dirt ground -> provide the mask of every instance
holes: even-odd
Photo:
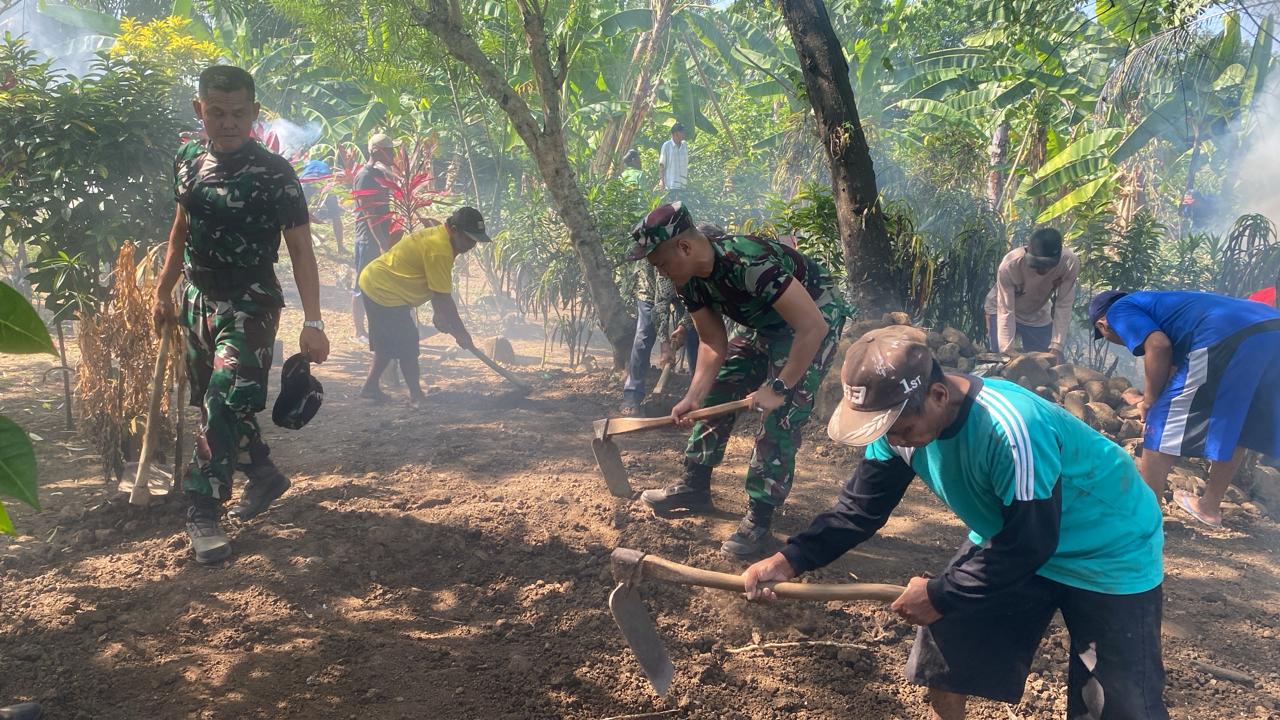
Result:
[[[621,381],[609,372],[571,372],[556,356],[542,365],[542,328],[472,311],[477,338],[503,330],[516,341],[521,373],[537,387],[526,399],[506,392],[501,382],[471,357],[445,358],[448,338],[431,338],[422,357],[431,400],[427,408],[378,407],[355,397],[370,353],[354,341],[342,275],[331,252],[322,265],[333,358],[315,371],[327,390],[321,415],[301,432],[266,426],[275,461],[294,479],[294,487],[268,514],[231,528],[236,555],[222,566],[203,568],[190,559],[177,500],[139,510],[104,482],[88,443],[62,429],[61,382],[46,358],[0,358],[0,408],[38,436],[43,512],[9,505],[22,537],[0,539],[0,701],[39,700],[54,718],[599,718],[639,714],[675,718],[909,718],[923,715],[923,692],[901,679],[914,631],[882,607],[866,603],[750,605],[727,593],[651,585],[644,591],[677,668],[667,699],[656,699],[608,615],[608,553],[619,545],[710,568],[740,570],[717,553],[745,506],[742,482],[753,423],[744,419],[715,482],[717,514],[666,521],[608,495],[590,456],[590,423],[615,409]],[[1274,636],[1280,614],[1279,527],[1271,521],[1233,509],[1225,532],[1205,533],[1174,516],[1167,520],[1165,642],[1168,703],[1175,718],[1280,718],[1280,652]],[[914,574],[939,571],[965,535],[959,523],[919,484],[879,536],[816,575],[823,580],[905,583]],[[776,531],[781,540],[829,504],[857,458],[829,442],[815,423],[800,454],[795,490]],[[1064,717],[1065,632],[1057,626],[1042,646],[1022,704],[973,703],[971,718]],[[634,485],[658,486],[677,473],[682,439],[672,431],[621,439]],[[754,642],[811,640],[846,644],[732,652]],[[1247,673],[1253,687],[1213,677],[1195,666],[1199,662]],[[301,314],[295,303],[287,310],[282,338],[293,353]]]

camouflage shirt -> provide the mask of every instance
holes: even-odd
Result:
[[[705,308],[709,308],[747,327],[766,333],[790,333],[790,326],[772,306],[794,281],[799,281],[830,323],[848,316],[848,309],[830,273],[810,258],[793,249],[766,239],[748,236],[728,236],[711,240],[715,256],[713,269],[709,277],[692,279],[678,291],[689,313]]]
[[[198,288],[216,299],[228,299],[258,284],[266,294],[281,298],[279,284],[274,275],[273,265],[277,262],[282,231],[309,223],[309,208],[294,168],[285,160],[251,139],[240,150],[225,154],[207,150],[197,142],[188,142],[178,153],[174,167],[175,199],[184,210],[189,224],[184,260],[187,277]]]

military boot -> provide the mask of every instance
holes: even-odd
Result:
[[[291,482],[283,475],[268,457],[240,467],[249,479],[230,515],[240,521],[246,521],[264,512],[270,505],[290,488]]]
[[[748,511],[735,532],[722,544],[722,552],[735,559],[745,560],[758,557],[775,544],[770,531],[775,506],[751,498],[748,507]]]
[[[229,538],[220,526],[221,504],[214,498],[191,493],[192,503],[187,512],[186,529],[197,562],[203,564],[213,564],[226,559],[232,554]]]
[[[666,513],[678,510],[701,511],[711,510],[712,504],[710,486],[712,467],[686,461],[682,478],[675,483],[664,488],[646,490],[640,495],[641,500],[657,513]]]

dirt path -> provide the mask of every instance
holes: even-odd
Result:
[[[617,402],[616,379],[539,366],[541,339],[516,343],[536,392],[518,399],[473,359],[442,359],[447,341],[433,338],[423,366],[433,390],[428,408],[376,407],[354,398],[368,354],[352,341],[344,291],[330,286],[325,297],[336,353],[318,372],[327,392],[321,416],[302,431],[267,430],[277,463],[294,478],[294,488],[269,514],[231,529],[236,555],[222,567],[204,568],[189,560],[177,502],[137,510],[103,485],[94,456],[60,427],[60,384],[44,359],[0,359],[0,408],[39,435],[44,512],[12,509],[23,538],[0,538],[0,700],[39,699],[55,718],[593,718],[668,710],[672,718],[918,718],[923,692],[900,679],[913,631],[874,604],[753,606],[711,591],[650,587],[646,595],[678,669],[668,700],[655,700],[607,614],[608,551],[621,544],[708,567],[737,570],[715,551],[736,522],[744,502],[741,480],[750,446],[746,421],[715,484],[717,515],[666,522],[610,497],[595,472],[587,440],[590,420],[606,415]],[[1280,615],[1280,527],[1239,510],[1227,519],[1233,530],[1210,536],[1168,520],[1165,644],[1169,703],[1176,718],[1280,717],[1280,653],[1273,635]],[[961,525],[918,484],[880,536],[819,574],[830,581],[905,582],[912,574],[939,571],[963,536]],[[777,530],[783,538],[827,506],[854,463],[854,455],[825,441],[815,426],[801,452],[796,489]],[[1063,717],[1066,636],[1059,628],[1043,646],[1022,705],[974,703],[972,718]],[[621,441],[635,485],[659,485],[677,471],[681,437],[662,433]],[[850,647],[728,653],[754,641],[814,639],[848,642]],[[1253,688],[1211,677],[1193,666],[1196,660],[1241,671],[1257,680]],[[292,348],[299,316],[290,308],[282,338]],[[541,338],[538,328],[522,327],[515,335]]]

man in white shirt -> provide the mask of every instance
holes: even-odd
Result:
[[[671,127],[671,138],[662,145],[659,160],[659,173],[661,189],[668,193],[680,190],[686,187],[688,171],[688,147],[685,141],[685,127],[678,122]]]
[[[996,282],[986,298],[985,311],[988,321],[988,336],[992,351],[1008,353],[1012,350],[1015,336],[1021,336],[1023,351],[1046,351],[1054,353],[1061,359],[1066,333],[1070,323],[1079,270],[1079,262],[1072,250],[1063,248],[1061,233],[1051,228],[1040,228],[1033,233],[1026,246],[1015,249],[1004,257],[997,272]]]

